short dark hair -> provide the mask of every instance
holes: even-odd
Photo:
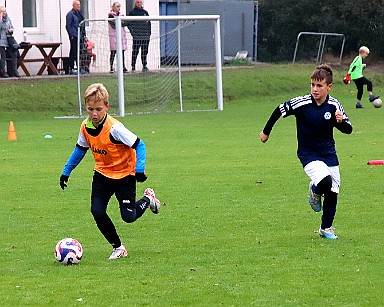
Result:
[[[325,79],[325,80],[327,84],[331,84],[333,81],[333,73],[332,69],[329,65],[325,64],[321,64],[316,67],[311,76],[311,80],[318,80],[320,81]]]

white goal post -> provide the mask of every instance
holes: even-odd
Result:
[[[108,91],[117,98],[114,111],[121,117],[127,114],[159,112],[163,109],[170,111],[163,106],[175,104],[174,100],[177,95],[178,111],[207,110],[223,110],[222,65],[220,15],[176,15],[174,16],[117,16],[113,18],[84,20],[79,26],[79,32],[81,26],[85,25],[87,38],[94,43],[94,53],[93,66],[90,65],[91,58],[84,64],[80,43],[80,38],[78,44],[77,72],[78,82],[79,116],[83,116],[84,101],[82,99],[85,87],[94,82],[106,82]],[[141,51],[137,58],[138,68],[133,72],[129,64],[133,64],[133,54],[131,61],[132,43],[132,37],[126,25],[130,22],[150,22],[152,29],[149,46],[148,57],[148,71],[141,72]],[[116,46],[115,58],[110,61],[110,49],[108,37],[108,27],[111,22],[115,24]],[[213,99],[200,96],[202,87],[206,87],[211,96],[215,96],[215,103],[210,107],[207,102]],[[196,78],[199,84],[191,85],[188,81]],[[197,92],[190,95],[186,93],[193,88]],[[194,99],[193,103],[188,99]]]
[[[316,65],[320,64],[322,61],[324,52],[325,42],[327,37],[338,37],[342,39],[342,41],[338,64],[341,65],[342,58],[345,42],[345,38],[344,34],[337,33],[333,33],[311,32],[300,32],[297,37],[296,42],[294,54],[292,63],[295,63],[298,49],[299,43],[301,36],[307,35],[308,36],[319,36],[320,38],[318,46],[318,49],[316,61]]]

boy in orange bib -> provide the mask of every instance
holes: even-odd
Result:
[[[118,201],[122,219],[128,223],[136,221],[149,207],[153,213],[158,214],[160,209],[160,202],[156,197],[154,192],[151,188],[146,189],[142,198],[136,201],[136,182],[143,182],[148,178],[145,172],[146,156],[146,148],[144,142],[117,120],[107,114],[109,107],[109,95],[105,87],[100,83],[96,83],[89,86],[85,92],[85,102],[88,118],[82,122],[76,146],[65,166],[60,177],[60,185],[63,190],[67,185],[68,180],[72,171],[82,160],[89,148],[92,152],[95,162],[91,198],[91,212],[100,231],[112,246],[113,251],[109,259],[116,259],[127,256],[128,252],[122,243],[113,223],[107,213],[108,202],[114,193]]]

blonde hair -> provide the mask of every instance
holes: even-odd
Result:
[[[117,2],[117,1],[113,3],[112,6],[112,10],[117,7],[122,5],[119,3],[121,2]]]
[[[364,53],[369,54],[370,52],[369,48],[365,46],[363,46],[359,48],[359,54],[360,54]]]
[[[104,85],[100,83],[94,83],[89,86],[86,90],[84,94],[85,104],[86,104],[90,101],[104,101],[104,104],[107,105],[109,104],[109,94]]]

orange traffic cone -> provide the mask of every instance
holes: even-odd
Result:
[[[10,121],[10,123],[8,133],[8,140],[12,141],[13,140],[17,140],[16,132],[15,129],[13,121]]]

